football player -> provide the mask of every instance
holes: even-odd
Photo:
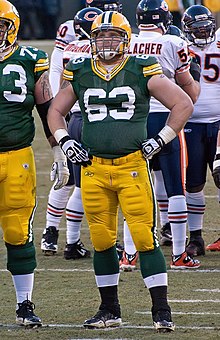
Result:
[[[32,112],[35,104],[42,121],[46,136],[52,146],[57,145],[54,138],[51,134],[48,126],[46,117],[48,108],[52,99],[52,92],[50,88],[48,73],[49,65],[48,57],[45,52],[32,47],[18,46],[17,38],[20,22],[19,15],[15,7],[8,1],[0,0],[0,72],[1,84],[0,89],[1,93],[0,100],[0,124],[1,128],[0,141],[0,223],[3,230],[3,237],[7,250],[7,268],[11,273],[16,293],[17,306],[16,313],[16,324],[28,327],[37,327],[42,325],[41,319],[34,314],[34,305],[31,300],[34,282],[34,271],[36,264],[35,247],[33,241],[33,220],[36,208],[36,173],[33,152],[31,145],[35,134],[35,127]]]
[[[90,257],[90,251],[86,249],[80,239],[80,232],[81,224],[84,213],[81,196],[80,181],[81,165],[73,165],[75,184],[75,188],[68,201],[66,207],[66,225],[67,229],[66,234],[66,245],[64,251],[64,258],[68,260],[81,258]],[[91,26],[96,16],[102,13],[100,9],[93,7],[88,7],[77,12],[74,18],[74,28],[77,39],[68,44],[64,49],[63,56],[63,67],[66,66],[70,59],[84,57],[84,58],[91,56],[90,35]],[[82,116],[78,102],[73,107],[69,113],[70,119],[68,123],[68,131],[71,137],[80,143],[81,141],[82,120]]]
[[[97,17],[93,23],[91,33],[91,44],[92,58],[79,58],[71,60],[64,71],[64,80],[48,114],[48,122],[51,130],[67,156],[73,163],[82,165],[81,176],[82,199],[94,249],[94,267],[96,282],[100,293],[101,303],[97,314],[83,323],[85,328],[96,328],[117,327],[121,325],[121,312],[118,298],[119,264],[116,250],[117,220],[119,204],[131,231],[132,237],[139,254],[142,277],[152,299],[152,318],[156,330],[165,332],[174,330],[170,308],[167,301],[167,277],[165,260],[156,236],[156,226],[155,203],[151,179],[146,160],[158,152],[180,132],[193,110],[192,100],[178,86],[163,75],[161,67],[155,58],[145,55],[134,57],[127,55],[131,34],[130,24],[124,16],[117,12],[107,11]],[[153,138],[147,140],[146,121],[148,115],[150,95],[161,101],[171,112],[163,129]],[[78,98],[83,117],[82,144],[70,138],[63,119]]]
[[[220,79],[219,74],[220,67],[219,48],[217,44],[219,31],[215,35],[215,21],[213,16],[209,9],[201,5],[193,5],[184,12],[183,19],[183,31],[187,38],[191,43],[190,48],[191,52],[195,57],[201,68],[201,92],[198,100],[195,104],[193,113],[185,127],[185,133],[188,152],[188,165],[186,175],[186,193],[188,212],[188,226],[190,233],[190,239],[187,248],[188,254],[195,256],[205,255],[205,247],[202,232],[203,220],[205,209],[205,203],[204,188],[206,181],[207,171],[208,167],[213,172],[213,166],[216,150],[216,145],[220,119],[219,102]]]
[[[45,255],[52,255],[57,252],[58,248],[59,225],[63,214],[66,208],[70,193],[74,186],[74,178],[72,166],[67,159],[70,176],[67,185],[63,186],[63,177],[66,178],[66,164],[65,159],[58,163],[56,158],[60,159],[59,149],[55,147],[53,148],[54,156],[54,161],[51,172],[51,180],[55,182],[50,191],[48,199],[46,218],[46,223],[41,242],[41,248]],[[63,52],[65,48],[71,42],[77,40],[74,29],[74,20],[69,20],[62,24],[61,24],[58,30],[54,48],[51,57],[51,62],[49,75],[49,79],[52,87],[53,95],[55,96],[59,89],[60,81],[63,71]],[[78,226],[78,232],[75,233],[75,236],[79,234],[80,227],[83,216],[82,209],[80,201],[81,196],[77,189],[70,200],[73,204],[75,194],[76,198],[74,206],[74,214],[71,213],[72,217],[70,222],[75,224],[75,227]],[[119,0],[87,0],[85,4],[86,7],[95,7],[104,10],[108,10],[112,9],[121,11],[122,7]],[[89,253],[84,247],[82,242],[79,240],[66,249],[64,254],[65,258],[80,258]],[[68,213],[68,220],[70,217],[70,213]],[[70,252],[67,251],[69,248]]]
[[[133,37],[131,41],[130,50],[131,55],[144,53],[157,57],[162,67],[164,74],[170,79],[178,84],[191,98],[194,103],[197,99],[200,91],[199,78],[195,81],[190,73],[190,59],[188,55],[188,47],[187,42],[177,36],[165,34],[171,22],[171,15],[168,9],[166,2],[161,0],[141,0],[138,5],[136,11],[137,24],[140,31],[138,35]],[[168,214],[169,224],[173,238],[171,268],[175,269],[196,268],[200,267],[200,262],[191,258],[185,251],[186,239],[187,205],[186,207],[185,188],[186,152],[185,141],[183,131],[181,131],[178,136],[163,148],[160,153],[156,154],[152,159],[150,165],[154,172],[155,180],[156,185],[160,182],[164,181],[165,189],[168,196]],[[147,125],[148,134],[149,138],[157,134],[164,125],[169,115],[169,109],[153,98],[150,103],[150,113]],[[132,261],[132,255],[125,252],[120,262],[120,269],[129,268],[129,261]],[[156,186],[156,194],[160,209],[163,210],[165,205],[164,198]],[[125,222],[125,236],[129,239],[129,231]],[[162,230],[162,234],[167,227],[166,223]],[[125,241],[125,250],[126,252],[126,239]]]
[[[213,175],[214,181],[218,189],[220,189],[220,129],[219,129],[217,141],[216,152],[215,159],[214,159],[212,175]],[[220,251],[220,237],[219,239],[212,243],[208,245],[207,244],[206,250],[213,251]]]

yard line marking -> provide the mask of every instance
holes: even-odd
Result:
[[[152,326],[141,326],[131,325],[124,323],[123,323],[121,327],[117,328],[107,328],[103,329],[105,332],[108,331],[128,329],[150,329],[154,330],[156,329]],[[216,331],[220,330],[220,328],[215,326],[176,326],[176,329],[191,330],[216,330]],[[75,328],[79,329],[80,328],[85,329],[82,325],[72,324],[44,324],[43,323],[42,328]],[[0,324],[1,329],[2,328],[6,328],[21,329],[21,326],[12,324]],[[93,329],[92,332],[98,331],[99,333],[100,329]],[[81,338],[77,338],[78,340]]]
[[[196,289],[193,291],[204,292],[209,292],[220,293],[220,289]]]
[[[220,315],[220,312],[187,312],[189,311],[185,312],[176,312],[172,310],[172,315],[185,315],[183,316],[190,315]],[[151,312],[146,312],[137,311],[134,313],[138,314],[145,315],[151,315]]]
[[[194,300],[182,300],[174,299],[172,300],[168,300],[169,302],[176,303],[205,303],[209,302],[214,303],[220,303],[220,300],[212,300],[214,299],[202,300],[198,299]]]

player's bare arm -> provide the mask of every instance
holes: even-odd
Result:
[[[70,110],[77,100],[77,98],[73,89],[71,85],[68,81],[65,80],[61,85],[61,87],[59,91],[53,100],[48,111],[48,124],[53,135],[55,131],[59,129],[66,129],[66,123],[64,118]]]
[[[169,117],[167,123],[176,133],[176,134],[180,132],[191,115],[193,111],[193,105],[192,101],[188,95],[177,85],[169,80],[166,76],[162,75],[154,75],[148,82],[148,89],[150,92],[150,94],[165,105],[171,112]]]
[[[193,102],[194,103],[196,102],[199,96],[200,92],[200,84],[199,82],[194,80],[189,71],[185,71],[187,72],[176,74],[176,81],[179,86],[189,95]]]
[[[49,76],[48,71],[45,71],[41,76],[36,83],[35,88],[35,100],[37,104],[41,104],[46,102],[52,99],[53,97],[53,96],[51,88],[49,81]]]

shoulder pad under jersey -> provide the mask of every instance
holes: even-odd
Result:
[[[154,57],[148,55],[140,54],[135,56],[136,60],[136,62],[140,65],[144,66],[148,66],[153,64],[158,63],[157,59]]]
[[[67,65],[67,68],[72,68],[70,69],[74,71],[75,70],[81,69],[84,66],[85,60],[87,58],[81,57],[78,57],[71,59]]]

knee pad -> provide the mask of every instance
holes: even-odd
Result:
[[[6,243],[7,251],[7,268],[11,273],[13,275],[21,275],[33,273],[33,272],[36,267],[36,257],[35,248],[33,242],[31,242],[21,246],[13,246],[11,245]]]
[[[23,245],[26,243],[28,236],[28,229],[26,233],[24,233],[19,215],[7,215],[9,216],[4,216],[3,215],[2,220],[3,238],[6,243],[13,245]]]

